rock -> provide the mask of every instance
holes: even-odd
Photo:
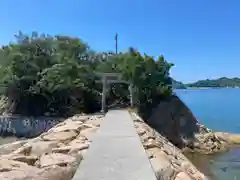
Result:
[[[97,131],[102,120],[99,116],[94,117],[88,116],[80,117],[82,116],[75,116],[60,123],[45,133],[36,138],[12,143],[0,146],[0,180],[5,180],[71,180],[77,168],[88,148],[93,134]]]
[[[39,162],[37,162],[37,165],[42,168],[43,167],[45,167],[53,165],[66,166],[70,164],[74,164],[76,162],[76,158],[72,156],[58,153],[54,153],[50,154],[42,155],[39,160]]]
[[[92,128],[87,128],[83,130],[80,132],[80,136],[86,137],[89,141],[90,139],[91,141],[93,134],[95,134],[98,129],[97,127],[90,127]]]
[[[74,139],[78,134],[76,131],[72,130],[67,130],[69,131],[52,132],[49,132],[45,133],[42,135],[41,136],[42,139],[46,141],[56,141],[60,142],[61,140],[61,142],[70,141]]]
[[[77,144],[82,144],[88,142],[87,138],[83,136],[79,135],[81,136],[79,136],[75,139],[70,142],[69,145],[72,146],[76,145]]]
[[[21,141],[17,141],[12,143],[6,144],[0,146],[0,155],[5,154],[11,153],[12,152],[24,145],[24,144],[28,142],[25,140]]]
[[[171,166],[171,162],[168,160],[164,158],[162,159],[158,157],[159,158],[154,158],[150,159],[150,161],[154,170],[155,173],[158,178],[158,179],[165,180],[171,179],[172,175],[173,176],[175,171],[173,167]]]
[[[74,144],[76,145],[72,146],[69,152],[69,154],[79,151],[81,151],[89,148],[89,144]]]
[[[148,141],[143,143],[144,148],[148,149],[151,148],[157,147],[161,147],[161,144],[157,141],[153,139],[148,139]]]
[[[231,145],[238,144],[240,144],[240,134],[235,134],[220,132],[215,132],[215,135],[221,140]]]
[[[33,166],[37,160],[39,158],[36,156],[26,156],[19,154],[15,154],[14,153],[10,154],[1,156],[1,158],[8,159],[21,162],[27,163],[29,165]]]
[[[70,180],[73,178],[75,171],[76,173],[76,169],[77,168],[68,166],[66,167],[62,167],[55,165],[47,167],[43,168],[42,168],[40,172],[38,172],[38,177],[35,177],[34,180]]]
[[[34,180],[32,179],[36,180],[39,176],[38,175],[39,169],[35,169],[34,171],[32,170],[16,170],[5,172],[1,172],[0,175],[0,179],[3,180]]]
[[[30,155],[32,155],[39,156],[46,153],[50,153],[52,150],[52,149],[57,147],[59,143],[56,141],[40,141],[36,142],[30,143],[31,147],[32,147]]]
[[[141,136],[146,133],[146,130],[142,128],[138,128],[137,131],[137,133]]]
[[[142,142],[142,143],[146,142],[150,139],[152,139],[152,137],[151,137],[146,133],[145,133],[141,136],[140,137],[140,138]]]
[[[180,149],[175,146],[166,138],[159,133],[155,132],[151,127],[146,124],[143,125],[143,121],[139,120],[134,122],[136,128],[143,128],[142,132],[146,131],[146,133],[141,133],[143,134],[140,138],[142,142],[148,156],[158,179],[165,180],[206,180],[206,178],[201,172],[197,170],[191,162],[185,157]],[[201,143],[198,141],[200,147],[202,142],[208,142],[211,148],[215,146],[215,147],[219,145],[218,139],[215,139],[215,136],[210,133],[203,138],[203,135],[200,135],[198,139],[202,138]],[[205,143],[205,147],[207,147],[206,145]]]
[[[89,144],[87,143],[83,144],[73,144],[71,147],[70,145],[57,148],[52,149],[52,152],[57,153],[66,153],[64,154],[71,153],[69,154],[86,149],[90,148],[89,147]]]
[[[72,147],[70,146],[62,146],[64,147],[54,148],[53,147],[52,152],[55,153],[62,153],[67,154],[70,150]]]
[[[166,158],[163,159],[157,158],[154,158],[150,159],[150,161],[156,173],[157,172],[161,172],[169,168],[170,168],[171,164],[169,160],[164,159]]]
[[[3,172],[14,171],[12,170],[28,171],[35,171],[37,168],[33,166],[30,166],[26,163],[21,162],[8,159],[2,158],[0,160],[0,173],[1,171],[0,175]],[[0,179],[2,180],[1,177]]]
[[[85,123],[81,125],[81,131],[82,131],[86,129],[92,128],[96,128],[97,127],[93,124],[91,123]]]
[[[179,172],[175,178],[175,180],[191,180],[193,179],[189,177],[188,174],[187,174],[184,172]],[[200,180],[200,179],[199,178],[199,180]]]
[[[158,157],[166,159],[168,159],[168,158],[167,154],[160,149],[155,147],[154,148],[146,149],[146,152],[149,156],[157,158]]]
[[[75,115],[69,119],[72,119],[70,120],[77,121],[82,121],[83,122],[87,121],[90,117],[89,116]]]
[[[21,147],[14,151],[13,152],[14,154],[18,154],[29,155],[31,151],[32,147],[28,144],[25,144],[25,145]]]
[[[68,120],[66,123],[65,121],[63,125],[58,125],[50,129],[48,132],[59,132],[72,130],[77,132],[78,134],[80,130],[82,126],[80,126],[84,123],[80,121],[74,121]]]
[[[74,175],[75,171],[76,173],[76,169],[77,168],[68,166],[66,167],[62,167],[54,165],[52,166],[47,167],[40,169],[36,168],[22,171],[23,170],[16,170],[5,172],[1,172],[0,175],[0,179],[3,180],[46,180],[71,180]]]
[[[85,122],[87,124],[91,124],[95,126],[96,127],[100,127],[100,125],[102,121],[102,119],[96,119],[92,120],[92,119]]]

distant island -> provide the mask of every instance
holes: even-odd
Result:
[[[215,79],[209,80],[211,79],[201,80],[197,81],[197,82],[185,84],[181,82],[177,81],[173,79],[172,82],[173,88],[176,89],[196,88],[208,88],[206,87],[213,88],[236,88],[240,87],[240,78],[234,77],[235,78],[220,77],[222,78]]]
[[[188,87],[186,85],[179,81],[175,81],[177,80],[172,79],[172,85],[173,89],[185,89]]]

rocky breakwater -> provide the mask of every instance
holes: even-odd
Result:
[[[227,145],[232,146],[236,146],[234,145],[239,146],[240,144],[240,134],[236,134],[223,132],[214,132],[215,136],[223,142],[225,142]]]
[[[132,112],[133,121],[134,119],[134,124],[139,135],[143,145],[149,158],[158,180],[206,180],[207,178],[199,171],[195,167],[182,153],[180,149],[173,145],[168,139],[164,137],[152,128],[145,123],[139,116]]]
[[[76,115],[60,123],[38,137],[33,139],[20,141],[0,146],[0,179],[3,180],[52,180],[71,180],[79,164],[84,157],[84,155],[90,145],[92,136],[98,129],[103,118],[103,115],[87,116],[80,116]]]
[[[177,147],[185,151],[198,152],[204,154],[211,154],[228,149],[229,145],[228,142],[222,140],[217,134],[200,123],[194,116],[189,108],[176,96],[172,96],[172,97],[166,100],[160,102],[152,111],[151,116],[146,119],[147,124],[148,124],[158,132],[165,137]]]

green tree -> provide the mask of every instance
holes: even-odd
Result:
[[[84,42],[81,39],[62,35],[52,36],[43,34],[39,35],[36,31],[29,35],[20,32],[16,37],[16,42],[0,48],[0,61],[1,93],[8,97],[11,112],[29,115],[42,115],[47,112],[58,115],[69,115],[78,112],[91,112],[99,109],[101,101],[101,84],[97,84],[95,80],[100,79],[95,75],[98,73],[117,73],[121,74],[123,79],[131,83],[134,87],[134,93],[137,101],[136,106],[142,109],[146,109],[150,105],[159,97],[166,97],[172,94],[171,79],[169,76],[169,71],[173,64],[168,63],[162,55],[156,60],[151,56],[141,54],[133,48],[129,48],[129,51],[116,54],[111,52],[107,53],[97,52],[93,50]],[[124,84],[111,84],[109,91],[108,101],[114,102],[119,99],[125,103],[129,101],[128,85]]]

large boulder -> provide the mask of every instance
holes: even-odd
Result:
[[[51,166],[49,166],[41,169],[39,173],[38,171],[38,176],[33,179],[35,180],[71,180],[73,177],[76,171],[76,167],[68,166],[62,167],[55,165]]]
[[[39,169],[38,168],[21,170],[15,170],[3,172],[0,173],[0,179],[3,180],[46,180],[71,180],[74,175],[76,168],[70,167],[71,166],[62,167],[55,165],[51,166],[49,166],[45,168]]]
[[[174,180],[191,180],[193,179],[189,177],[187,173],[183,172],[179,172],[176,176]]]
[[[21,161],[16,161],[4,158],[1,158],[0,161],[0,173],[1,171],[0,175],[3,172],[7,172],[16,170],[19,171],[30,171],[28,172],[32,171],[34,172],[38,169],[37,168],[33,166],[29,166],[27,163],[19,162]],[[2,180],[1,177],[0,179]]]
[[[48,132],[59,132],[72,130],[77,132],[79,133],[82,127],[83,122],[81,121],[73,121],[70,119],[68,120],[67,120],[57,125],[49,130]]]
[[[59,144],[59,142],[57,141],[37,141],[39,142],[35,142],[30,144],[32,148],[31,149],[31,150],[30,154],[32,155],[39,156],[43,154],[49,153],[51,152],[53,148],[57,148]]]
[[[18,141],[11,143],[5,144],[0,146],[0,155],[4,154],[8,154],[23,146],[26,142],[27,144],[27,141],[25,140],[21,140],[23,141]]]
[[[172,97],[166,100],[163,100],[154,108],[152,110],[151,116],[147,117],[146,122],[154,129],[169,140],[176,146],[181,149],[185,148],[207,154],[216,152],[225,149],[225,144],[216,136],[212,132],[212,131],[202,125],[194,116],[191,111],[178,97],[173,95]]]
[[[33,166],[38,159],[38,157],[36,156],[24,156],[26,155],[11,153],[13,154],[9,154],[1,156],[1,158],[12,160],[26,163],[29,165]]]
[[[45,141],[53,141],[64,142],[73,140],[76,136],[77,138],[78,133],[76,131],[72,130],[66,130],[66,131],[50,132],[45,133],[41,135],[41,138]]]
[[[221,140],[227,143],[228,144],[232,145],[236,144],[240,144],[240,134],[234,134],[222,132],[215,132],[214,134]]]
[[[37,162],[37,165],[42,168],[42,167],[46,167],[54,165],[62,166],[66,166],[70,164],[71,165],[75,163],[76,162],[76,158],[72,156],[63,154],[61,153],[54,153],[50,154],[42,155],[39,160],[39,162]]]

